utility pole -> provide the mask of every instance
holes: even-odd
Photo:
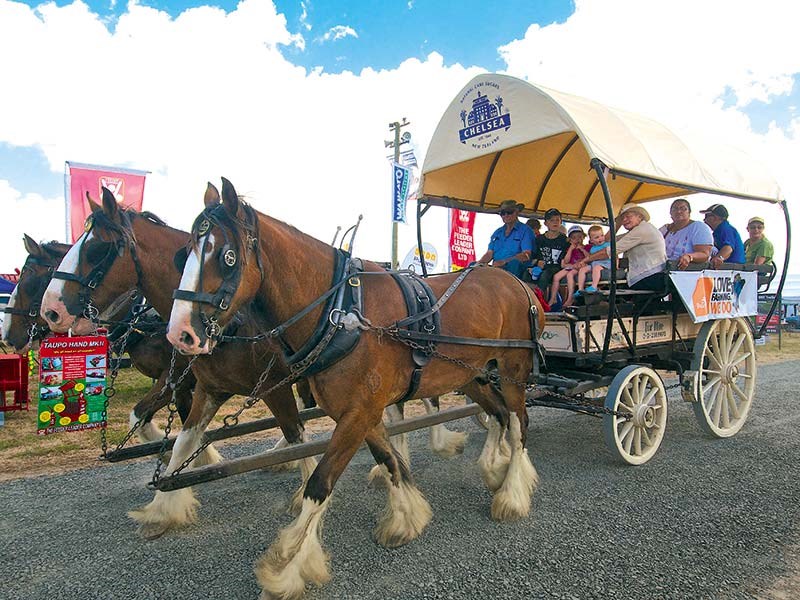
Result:
[[[385,147],[390,147],[394,149],[394,162],[399,164],[400,152],[400,147],[402,144],[409,143],[411,139],[411,134],[407,132],[401,135],[401,129],[411,124],[404,116],[401,122],[394,122],[389,124],[389,129],[393,131],[394,135],[394,140],[385,141]],[[398,257],[398,223],[393,220],[392,227],[392,242],[391,261],[392,269],[397,269],[399,264]]]

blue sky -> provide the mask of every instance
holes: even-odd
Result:
[[[800,197],[800,50],[793,27],[800,21],[800,1],[766,0],[756,8],[745,0],[509,0],[501,3],[418,0],[362,1],[266,0],[142,0],[130,5],[119,0],[88,0],[89,11],[64,0],[49,3],[4,1],[0,1],[0,55],[15,59],[0,62],[0,80],[11,93],[0,96],[0,203],[13,202],[18,212],[8,252],[0,238],[0,258],[18,262],[20,230],[38,239],[51,239],[63,231],[63,161],[123,166],[150,171],[144,205],[178,227],[187,227],[197,207],[183,190],[225,174],[256,197],[300,198],[315,206],[301,226],[323,240],[333,237],[328,207],[336,206],[343,222],[364,211],[366,222],[381,221],[385,188],[387,123],[408,116],[420,163],[440,115],[457,90],[480,71],[498,71],[647,115],[675,127],[696,128],[764,159],[772,168],[790,200]],[[363,228],[364,255],[385,260],[385,235],[369,224]],[[279,202],[269,205],[276,216],[297,225],[297,214]],[[415,237],[410,227],[401,230],[401,245]],[[219,11],[184,11],[214,5]]]

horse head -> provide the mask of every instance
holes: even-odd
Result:
[[[23,241],[28,255],[21,271],[17,285],[4,311],[6,315],[3,322],[2,338],[20,352],[28,345],[29,341],[47,330],[46,324],[39,314],[43,296],[46,288],[50,282],[53,273],[69,249],[69,245],[56,242],[51,242],[40,245],[26,234]]]
[[[258,232],[259,226],[256,212],[239,198],[232,184],[223,177],[222,194],[209,182],[204,197],[205,209],[194,222],[188,246],[175,255],[176,266],[184,270],[179,289],[175,291],[167,336],[170,342],[182,352],[188,354],[210,353],[222,328],[231,320],[238,310],[254,298],[261,284],[263,276]]]
[[[71,328],[73,332],[79,335],[91,332],[95,321],[109,318],[130,304],[136,294],[139,269],[129,211],[119,207],[111,191],[103,187],[102,205],[97,204],[87,192],[86,196],[92,211],[85,223],[85,231],[64,257],[45,292],[41,312],[50,328],[57,332],[64,332]]]

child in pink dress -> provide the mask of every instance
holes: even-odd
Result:
[[[565,309],[573,303],[576,283],[576,277],[577,271],[573,265],[588,255],[589,246],[584,246],[583,241],[585,237],[585,233],[579,225],[573,225],[568,232],[568,237],[570,244],[569,248],[567,249],[561,262],[562,269],[554,275],[551,287],[551,292],[549,302],[551,306],[556,303],[558,291],[562,280],[566,279],[568,291],[567,296],[562,305]]]

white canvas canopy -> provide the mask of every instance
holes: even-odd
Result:
[[[537,86],[506,75],[485,74],[475,77],[455,97],[439,122],[424,162],[421,194],[426,202],[493,212],[503,200],[512,199],[525,205],[525,213],[540,214],[552,206],[574,220],[588,220],[608,217],[604,197],[591,161],[598,158],[609,170],[607,178],[615,214],[625,202],[645,202],[699,192],[709,192],[734,197],[775,202],[782,200],[780,188],[766,169],[742,152],[726,146],[678,135],[652,119],[596,103],[590,100]]]

